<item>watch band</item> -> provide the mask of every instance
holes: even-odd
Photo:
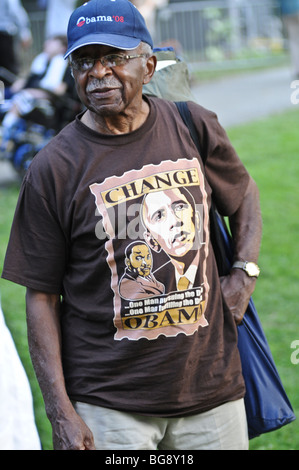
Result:
[[[238,268],[244,270],[245,270],[247,262],[248,261],[237,261],[233,263],[232,268]]]
[[[232,266],[232,268],[236,268],[244,270],[249,277],[258,277],[260,273],[260,269],[258,265],[256,263],[247,261],[236,261]]]

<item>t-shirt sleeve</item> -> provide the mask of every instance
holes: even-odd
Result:
[[[7,249],[2,277],[6,279],[24,286],[43,292],[55,294],[60,294],[62,291],[62,281],[65,269],[67,253],[67,248],[65,238],[57,219],[56,213],[46,199],[40,195],[28,181],[24,180],[21,189],[15,213],[10,237]]]
[[[220,124],[216,114],[201,107],[193,103],[189,103],[189,107],[200,138],[202,151],[205,156],[205,171],[209,184],[212,189],[212,196],[218,210],[222,215],[227,216],[234,214],[239,207],[243,199],[246,189],[248,185],[250,176],[231,143],[225,131]]]

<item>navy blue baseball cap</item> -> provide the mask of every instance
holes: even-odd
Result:
[[[84,46],[97,44],[109,46],[124,50],[131,50],[136,48],[142,42],[148,43],[153,49],[153,42],[143,17],[135,6],[128,0],[91,0],[76,9],[72,14],[69,21],[67,34],[68,38],[68,48],[64,58],[66,58],[74,51]]]

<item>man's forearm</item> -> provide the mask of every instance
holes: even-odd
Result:
[[[60,301],[59,296],[48,294],[27,289],[26,302],[29,348],[33,364],[36,374],[44,399],[47,415],[52,424],[54,449],[61,450],[94,450],[94,445],[93,436],[90,430],[76,412],[67,394],[66,390],[61,357]]]
[[[59,411],[59,407],[65,407],[69,406],[69,401],[66,393],[62,366],[61,357],[61,337],[59,315],[59,306],[60,308],[59,296],[46,294],[29,289],[27,289],[26,298],[26,304],[29,348],[33,364],[40,387],[45,401],[46,411],[50,421],[55,420]]]
[[[230,226],[234,243],[234,261],[249,261],[257,263],[259,254],[262,232],[262,223],[259,199],[259,193],[256,184],[251,178],[241,205],[234,215],[230,219]],[[250,298],[254,291],[256,283],[256,278],[248,276],[245,272],[240,269],[232,269],[229,276],[221,278],[222,292],[237,324],[241,322],[247,307]]]
[[[262,222],[258,189],[254,181],[250,179],[242,204],[233,216],[229,218],[234,244],[234,261],[252,261],[257,263],[260,249],[262,230]]]

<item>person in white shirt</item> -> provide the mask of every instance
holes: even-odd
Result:
[[[67,63],[63,58],[67,45],[66,36],[55,36],[45,41],[43,52],[34,59],[29,76],[25,79],[18,80],[11,86],[12,98],[4,105],[6,112],[2,122],[2,138],[1,149],[4,153],[9,140],[13,139],[13,132],[20,119],[32,112],[41,100],[52,100],[53,96],[63,96],[67,90],[67,84],[64,80],[67,68]]]
[[[41,450],[41,445],[34,417],[33,402],[32,395],[29,382],[23,366],[15,346],[13,338],[5,322],[5,318],[0,305],[0,404],[0,450]]]

